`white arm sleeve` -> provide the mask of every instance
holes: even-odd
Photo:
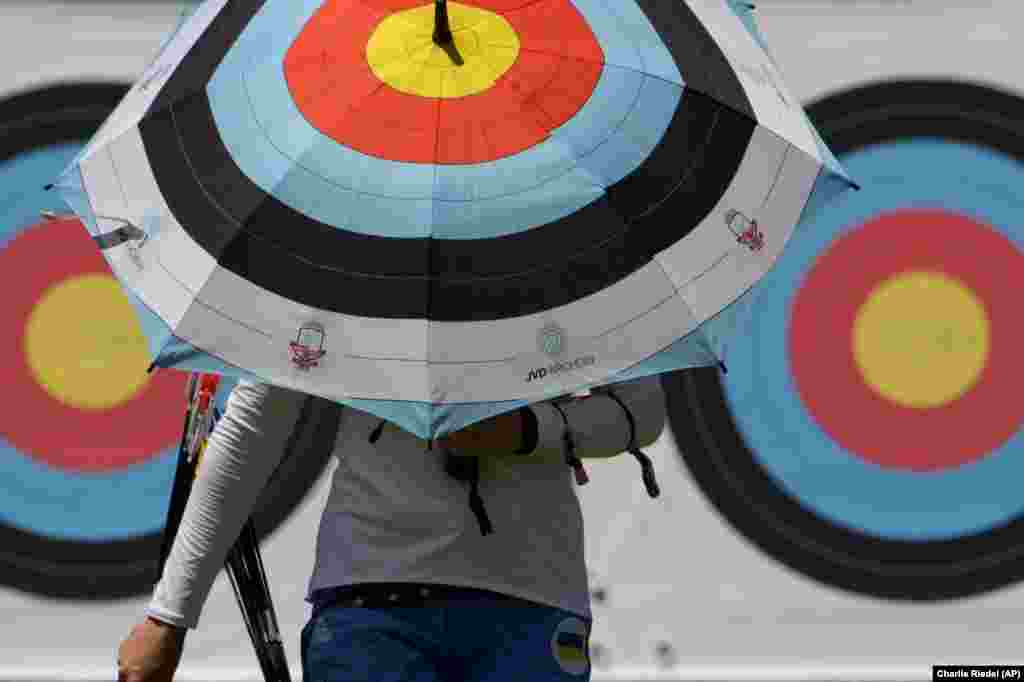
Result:
[[[577,457],[582,459],[611,457],[623,453],[629,445],[630,422],[622,407],[610,397],[595,391],[591,396],[560,404],[572,431]],[[636,430],[636,443],[638,447],[648,447],[660,437],[666,421],[665,397],[658,375],[621,382],[597,390],[613,392],[631,413]],[[538,442],[534,453],[540,456],[556,456],[563,452],[564,423],[556,408],[549,401],[529,406],[537,418]]]
[[[158,620],[182,627],[196,629],[201,610],[218,573],[224,567],[227,555],[253,510],[261,492],[281,460],[289,438],[298,420],[306,394],[264,384],[240,381],[229,396],[224,414],[212,431],[161,578],[145,613]]]

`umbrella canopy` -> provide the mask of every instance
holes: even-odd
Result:
[[[580,389],[681,368],[721,364],[737,307],[777,258],[803,215],[852,185],[784,84],[745,5],[714,0],[534,0],[435,0],[207,0],[185,21],[114,113],[56,183],[136,302],[157,365],[254,379],[315,394],[377,414],[421,437],[434,438],[490,416]]]

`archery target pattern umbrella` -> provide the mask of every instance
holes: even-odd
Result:
[[[183,424],[186,374],[174,371],[146,374],[151,355],[141,319],[78,218],[42,219],[41,210],[60,211],[60,200],[40,188],[78,154],[128,91],[126,84],[72,83],[29,91],[0,101],[0,260],[9,287],[0,305],[3,336],[0,375],[7,396],[0,423],[0,584],[50,598],[104,600],[152,592]],[[326,465],[335,438],[329,422],[311,414],[262,496],[253,520],[260,537],[274,531],[302,500]],[[223,404],[235,380],[223,381],[217,402]]]
[[[1017,398],[1024,376],[1020,353],[1024,338],[1019,292],[1024,282],[1024,205],[1015,190],[1024,178],[1024,99],[975,84],[914,81],[877,84],[833,95],[811,106],[810,113],[846,166],[863,184],[863,191],[846,196],[798,229],[798,237],[757,289],[752,304],[725,356],[730,372],[723,378],[703,369],[680,373],[669,380],[670,421],[684,460],[698,484],[733,527],[779,561],[826,585],[871,596],[904,600],[942,600],[980,593],[1018,583],[1024,576],[1024,502],[1019,491],[1024,451],[1024,408]]]
[[[719,316],[771,268],[801,217],[851,184],[784,85],[746,6],[707,0],[684,2],[565,0],[448,2],[454,43],[433,44],[434,6],[420,0],[208,0],[188,19],[57,185],[98,242],[112,268],[164,325],[158,364],[258,379],[367,409],[422,437],[435,437],[496,413],[593,385],[689,366],[716,365],[732,318]]]

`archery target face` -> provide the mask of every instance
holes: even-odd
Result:
[[[5,189],[0,211],[0,269],[8,286],[0,305],[3,332],[0,378],[7,394],[0,416],[0,500],[0,583],[48,596],[99,599],[143,594],[152,590],[183,423],[187,374],[173,371],[145,372],[150,361],[146,340],[129,300],[79,219],[43,220],[40,210],[67,213],[59,198],[42,190],[74,157],[127,90],[120,85],[68,85],[25,93],[0,103],[0,185]],[[269,503],[257,516],[257,530],[269,533],[286,518],[321,470],[329,450],[315,453],[320,465],[298,469],[288,461],[281,467],[294,474],[283,489],[280,477],[273,479],[265,495]],[[234,381],[224,381],[218,397],[222,407]]]
[[[707,496],[737,530],[782,563],[830,586],[885,598],[923,600],[969,595],[1017,582],[1024,573],[1024,500],[1019,493],[1024,447],[1024,402],[1017,398],[1024,379],[1024,325],[1019,298],[1024,279],[1024,202],[1015,190],[1024,180],[1024,100],[969,84],[913,82],[880,84],[833,95],[809,107],[811,117],[861,189],[799,226],[775,268],[758,286],[757,301],[729,347],[724,377],[711,370],[683,371],[668,379],[671,423],[683,458]]]

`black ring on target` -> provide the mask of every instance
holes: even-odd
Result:
[[[59,537],[10,522],[12,507],[5,505],[7,513],[0,513],[0,584],[26,592],[52,598],[93,601],[142,596],[152,592],[163,532],[145,533],[129,538],[79,538]],[[86,144],[129,89],[122,83],[61,83],[23,92],[0,101],[0,166],[24,153],[41,152],[56,144]],[[262,493],[259,509],[253,516],[254,526],[261,540],[278,529],[302,502],[326,466],[338,428],[338,408],[323,401],[308,399],[303,411],[304,427],[298,428],[287,453]],[[184,415],[185,397],[182,391],[179,402],[170,402],[167,407],[177,418]],[[87,476],[68,482],[83,488],[82,504],[88,504],[89,480]],[[22,457],[1,432],[4,442],[3,456]],[[164,498],[155,502],[163,519],[171,490],[168,484]],[[42,187],[21,186],[5,188],[5,195]],[[55,468],[42,469],[33,464],[18,471],[44,470],[59,479]],[[24,493],[45,480],[26,481]],[[168,460],[167,480],[171,480],[175,459]],[[52,429],[61,429],[60,423],[47,425]]]
[[[725,378],[715,367],[679,371],[662,377],[668,400],[668,417],[682,460],[705,496],[740,535],[781,564],[822,584],[853,593],[891,600],[938,601],[975,595],[1013,585],[1024,577],[1024,515],[1017,513],[981,531],[936,539],[901,539],[834,522],[781,485],[750,448],[730,404]],[[807,107],[811,119],[840,160],[852,153],[888,143],[929,139],[965,144],[994,151],[1024,165],[1024,99],[986,86],[949,80],[877,82],[826,96]],[[783,325],[785,320],[772,318],[761,325]],[[775,419],[770,428],[785,429],[787,425]],[[750,378],[749,390],[757,391],[756,378]],[[814,452],[802,452],[804,458],[814,458]]]

